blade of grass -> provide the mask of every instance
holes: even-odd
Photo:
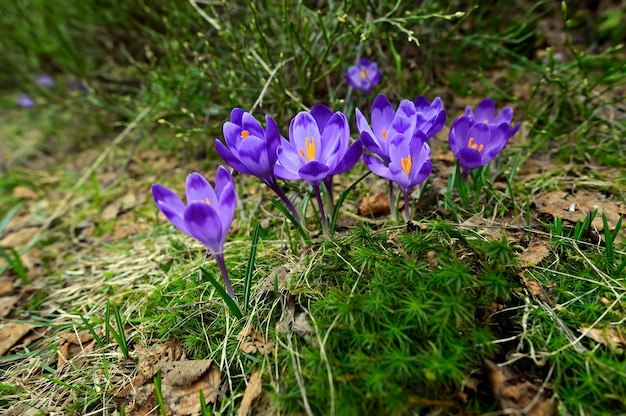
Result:
[[[352,184],[345,190],[341,193],[339,197],[330,221],[330,232],[334,231],[339,211],[343,203],[351,191],[363,180],[373,172],[369,171],[363,175]]]
[[[212,275],[205,269],[203,267],[199,267],[204,278],[206,278],[214,287],[219,296],[224,300],[229,310],[240,320],[243,316],[243,315],[240,309],[233,299],[229,296],[225,290],[218,281],[214,279]]]
[[[306,231],[303,227],[293,216],[289,211],[289,210],[276,200],[272,198],[272,204],[284,214],[291,222],[295,226],[297,231],[299,232],[306,244],[310,246],[312,244],[311,240]]]
[[[156,400],[161,416],[167,416],[167,410],[163,398],[161,387],[161,370],[159,369],[154,377],[155,395]]]
[[[261,223],[257,222],[254,229],[252,237],[252,243],[248,260],[246,275],[244,283],[244,308],[248,311],[249,305],[249,300],[254,270],[254,267],[260,230],[260,224]]]

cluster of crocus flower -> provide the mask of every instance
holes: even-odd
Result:
[[[351,142],[347,116],[322,105],[315,105],[310,112],[302,111],[292,119],[289,128],[289,140],[282,137],[275,121],[267,115],[265,130],[251,114],[239,108],[232,109],[230,120],[223,125],[225,144],[216,139],[216,150],[225,162],[238,172],[256,176],[278,195],[297,222],[304,226],[298,211],[278,184],[278,180],[304,180],[311,185],[317,199],[323,230],[328,233],[328,225],[321,190],[322,184],[327,194],[327,208],[333,209],[332,186],[333,176],[348,171],[362,158],[372,172],[389,180],[392,211],[394,213],[393,183],[402,189],[404,196],[405,218],[409,220],[409,195],[416,186],[423,184],[432,171],[428,141],[442,129],[447,117],[439,97],[430,102],[423,95],[412,101],[403,99],[395,110],[387,97],[381,94],[373,100],[370,125],[360,110],[356,108],[356,120],[360,138]],[[236,197],[233,178],[227,169],[222,166],[217,169],[215,189],[198,173],[189,174],[186,184],[187,206],[172,191],[158,184],[153,185],[152,192],[157,207],[178,229],[202,242],[216,259],[222,273],[228,294],[234,296],[224,261],[223,252],[224,242],[234,216]],[[449,143],[466,177],[468,172],[491,161],[502,149],[519,128],[519,123],[511,128],[512,110],[508,107],[496,114],[494,102],[486,97],[474,111],[468,106],[465,114],[454,121],[450,130]]]
[[[520,129],[520,122],[512,128],[511,124],[513,113],[511,108],[505,107],[497,115],[494,102],[489,98],[484,98],[477,106],[474,112],[470,106],[466,108],[465,115],[457,118],[451,126],[449,136],[449,146],[461,166],[462,174],[465,180],[470,171],[488,163],[496,157],[506,145],[511,137]]]

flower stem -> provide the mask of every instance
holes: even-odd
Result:
[[[234,293],[232,288],[227,269],[225,264],[224,257],[223,253],[213,253],[215,259],[219,267],[222,274],[226,289],[229,296],[233,299],[235,299]]]
[[[405,190],[404,192],[403,190],[404,198],[404,204],[405,216],[405,220],[408,222],[410,220],[409,207],[409,202],[410,190]]]
[[[326,206],[328,210],[328,215],[332,217],[335,208],[333,194],[332,184],[333,176],[331,175],[326,178],[323,181],[326,192],[325,194],[326,196]]]
[[[389,180],[389,199],[390,211],[392,218],[392,222],[396,223],[398,219],[397,212],[397,208],[394,194],[393,189],[393,181]]]
[[[270,189],[272,189],[279,197],[283,202],[287,208],[302,227],[303,224],[300,216],[297,210],[287,196],[278,185],[275,181],[267,181],[266,183]]]
[[[328,225],[325,213],[324,208],[323,202],[320,190],[319,183],[315,183],[317,184],[312,184],[316,197],[319,208],[320,215],[323,231],[325,235],[329,235]]]

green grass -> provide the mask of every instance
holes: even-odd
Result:
[[[13,216],[40,230],[33,246],[2,249],[1,270],[19,286],[20,302],[7,318],[50,329],[45,337],[5,355],[0,361],[0,410],[112,415],[114,394],[136,374],[141,347],[179,338],[188,359],[213,359],[221,371],[222,401],[205,405],[206,413],[232,414],[238,409],[251,372],[262,372],[264,405],[281,414],[482,414],[498,411],[483,362],[509,363],[537,387],[545,383],[561,414],[626,414],[624,344],[593,341],[583,327],[624,333],[626,248],[620,231],[596,231],[589,216],[577,225],[537,212],[532,199],[541,192],[592,190],[606,198],[625,201],[623,91],[626,75],[619,7],[603,12],[594,21],[584,9],[561,9],[552,2],[494,4],[469,2],[413,4],[409,2],[289,2],[195,3],[178,2],[157,7],[147,2],[44,2],[32,0],[7,6],[1,17],[0,53],[3,114],[1,118],[0,237],[14,233]],[[228,306],[206,275],[221,283],[219,268],[200,246],[158,218],[148,188],[157,181],[180,192],[190,170],[210,175],[221,162],[213,149],[233,106],[274,117],[284,137],[294,114],[319,102],[345,111],[353,125],[356,106],[367,113],[373,98],[349,90],[342,74],[360,55],[377,61],[384,74],[378,90],[392,99],[441,96],[450,121],[488,94],[501,106],[511,105],[523,127],[496,161],[464,182],[440,159],[424,193],[433,192],[436,201],[413,217],[418,222],[400,226],[387,219],[359,218],[353,215],[362,197],[387,190],[362,165],[336,179],[336,196],[348,190],[331,237],[321,237],[307,186],[288,183],[289,194],[308,204],[306,240],[285,218],[257,179],[235,176],[240,205],[224,252],[238,306]],[[98,341],[81,366],[57,370],[58,333],[85,331]],[[237,335],[249,325],[276,345],[270,355],[242,353]],[[129,193],[147,197],[111,220],[101,219],[102,208]],[[537,264],[525,265],[518,258],[536,238],[546,243],[550,253]],[[566,28],[562,46],[550,48],[540,25],[547,19]],[[10,108],[21,91],[33,95],[38,105],[28,110]],[[52,73],[57,81],[53,89],[40,88],[32,79],[40,73]],[[13,193],[18,185],[34,190],[38,198],[21,202]],[[85,93],[65,88],[65,79],[81,79],[90,88]],[[447,152],[444,132],[432,142]],[[546,297],[534,292],[526,280],[542,286]]]

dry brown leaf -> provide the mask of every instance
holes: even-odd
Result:
[[[251,407],[254,402],[262,392],[262,383],[261,376],[259,372],[253,372],[251,376],[247,386],[244,393],[240,407],[237,412],[237,416],[248,416],[251,412]]]
[[[7,296],[3,297],[0,297],[0,318],[4,318],[9,315],[12,310],[14,306],[17,302],[19,298],[19,296]]]
[[[377,216],[386,215],[390,213],[389,199],[387,195],[383,193],[375,193],[374,195],[367,197],[363,197],[360,205],[357,211],[358,215],[365,216]]]
[[[460,226],[467,229],[476,229],[479,234],[484,237],[490,240],[501,240],[504,233],[504,229],[503,225],[487,219],[483,218],[484,207],[483,210],[464,221]]]
[[[205,403],[214,403],[217,399],[219,392],[221,371],[212,365],[213,360],[194,360],[189,361],[165,362],[162,367],[162,393],[164,402],[170,415],[199,415],[201,410],[199,391],[202,391],[204,397]]]
[[[532,238],[528,246],[522,253],[517,256],[520,262],[520,265],[524,267],[535,266],[548,257],[551,253],[546,243],[542,240]]]
[[[117,218],[118,215],[121,209],[121,205],[119,201],[114,201],[110,203],[106,205],[105,205],[101,212],[100,216],[102,220],[107,221]]]
[[[13,281],[5,278],[4,278],[0,280],[0,296],[2,296],[9,295],[14,293],[15,287]]]
[[[493,392],[496,404],[499,409],[508,413],[515,414],[522,414],[528,416],[547,416],[556,415],[556,408],[552,399],[552,393],[549,389],[539,390],[539,388],[527,380],[512,367],[507,365],[503,366],[499,366],[487,359],[482,360],[486,368]]]
[[[585,216],[597,208],[598,212],[592,224],[599,230],[603,230],[602,213],[606,215],[607,221],[610,229],[613,231],[621,215],[626,214],[626,206],[621,202],[606,199],[602,194],[596,192],[586,191],[578,191],[574,196],[566,192],[546,192],[536,195],[534,201],[538,211],[571,222],[582,221]]]
[[[22,199],[35,200],[39,197],[38,196],[33,190],[27,187],[23,186],[16,186],[13,190],[13,195],[15,198]]]
[[[604,329],[594,328],[590,329],[585,327],[580,327],[578,330],[586,336],[601,344],[609,346],[618,347],[622,348],[626,347],[626,339],[616,328],[612,328]]]
[[[61,370],[63,366],[66,362],[73,361],[73,365],[67,368],[81,368],[85,361],[85,358],[78,358],[84,353],[91,352],[93,349],[96,343],[91,334],[87,331],[76,334],[73,332],[60,334],[60,340],[58,352],[57,371]]]
[[[281,297],[281,304],[283,309],[281,317],[279,321],[276,325],[276,330],[280,333],[286,333],[293,332],[301,337],[310,345],[316,345],[317,342],[313,335],[313,330],[308,320],[306,313],[302,312],[296,314],[295,309],[295,297],[289,293]]]
[[[264,295],[268,293],[273,293],[277,283],[278,288],[277,292],[280,293],[287,290],[287,285],[291,278],[291,270],[288,266],[283,265],[279,266],[270,273],[257,288],[255,294],[259,297]]]
[[[13,322],[0,326],[0,356],[4,355],[31,329],[31,326],[29,325],[17,322]]]
[[[549,305],[551,305],[554,303],[547,293],[543,286],[538,281],[530,279],[523,274],[521,274],[520,278],[529,292],[530,292],[532,296]]]
[[[237,336],[237,340],[241,342],[240,347],[241,351],[248,354],[254,354],[258,352],[266,355],[271,354],[274,350],[274,343],[271,341],[265,340],[263,336],[260,332],[253,330],[251,325],[247,325]]]
[[[35,227],[26,227],[18,230],[8,235],[1,240],[0,241],[0,247],[9,249],[18,247],[26,244],[34,237],[39,233],[39,229]]]

